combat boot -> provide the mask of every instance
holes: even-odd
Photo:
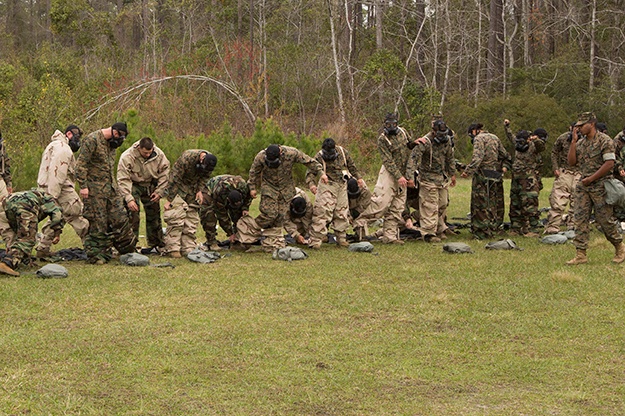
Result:
[[[342,247],[348,247],[349,245],[346,238],[346,233],[344,232],[337,232],[336,235],[337,247],[341,248]]]
[[[575,257],[567,262],[566,261],[566,265],[573,265],[584,264],[588,262],[588,259],[586,254],[586,250],[578,249],[577,249]]]
[[[46,258],[51,256],[51,252],[49,248],[47,249],[37,249],[36,252],[36,257],[39,258]]]
[[[614,263],[620,264],[621,263],[625,260],[625,245],[623,242],[619,242],[621,243],[615,244],[615,255],[612,261]]]
[[[6,263],[4,262],[0,262],[0,273],[9,275],[14,276],[20,276],[20,273],[16,271],[12,268]]]

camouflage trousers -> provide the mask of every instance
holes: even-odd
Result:
[[[567,170],[563,170],[555,180],[553,185],[549,200],[550,204],[550,210],[548,214],[548,223],[544,233],[555,233],[559,232],[563,221],[567,205],[569,206],[569,214],[567,218],[566,224],[569,228],[573,227],[574,195],[575,186],[581,177],[581,173],[577,173]]]
[[[594,208],[596,224],[597,222],[608,241],[613,244],[618,244],[623,240],[618,230],[618,226],[613,216],[613,206],[606,204],[606,193],[603,180],[599,180],[588,186],[584,186],[581,181],[576,184],[574,196],[574,210],[575,236],[573,243],[578,250],[586,250],[588,246],[590,227],[590,216]]]
[[[143,205],[146,223],[146,238],[148,247],[164,247],[164,240],[161,217],[161,211],[160,202],[153,202],[149,199],[152,192],[149,187],[136,184],[132,184],[132,195],[137,206]],[[128,214],[133,231],[138,239],[140,226],[140,212],[138,212],[128,210]]]
[[[164,238],[165,247],[164,251],[167,253],[179,252],[181,255],[185,256],[197,247],[196,233],[199,222],[199,206],[189,204],[182,199],[178,194],[172,202],[170,208],[164,211],[163,218],[166,224],[166,232]]]
[[[382,164],[369,207],[354,221],[354,227],[362,227],[368,235],[368,224],[380,218],[384,218],[382,242],[388,243],[399,239],[399,225],[403,223],[402,213],[404,211],[406,199],[406,188],[399,187],[396,179],[395,179]]]
[[[89,228],[89,221],[82,216],[83,208],[83,203],[74,188],[67,187],[62,189],[61,193],[56,201],[61,209],[65,222],[71,225],[74,230],[83,243],[83,245]],[[50,220],[48,220],[42,229],[42,236],[38,243],[37,250],[45,251],[50,249],[55,233],[50,227]],[[47,192],[47,188],[39,188]]]
[[[5,242],[7,248],[9,246],[9,242],[14,239],[14,233],[9,225],[3,210],[0,214],[0,235]],[[8,196],[8,192],[6,184],[4,180],[0,177],[0,202],[4,200]]]
[[[310,231],[310,241],[311,245],[320,244],[328,232],[327,224],[331,222],[337,238],[345,238],[347,228],[349,227],[349,206],[347,194],[347,187],[345,182],[333,182],[326,184],[320,181],[315,198],[312,221]]]
[[[503,181],[498,181],[485,178],[483,175],[478,173],[473,176],[472,184],[471,203],[471,231],[474,237],[481,239],[487,238],[498,232],[503,222],[504,200],[503,185]]]
[[[535,175],[531,174],[517,173],[515,172],[512,177],[510,193],[510,206],[509,215],[511,223],[511,230],[523,234],[530,232],[538,232],[540,227],[539,218],[539,183]]]
[[[11,204],[11,200],[7,200],[6,204],[4,217],[2,221],[6,219],[6,223],[3,228],[8,224],[8,229],[4,230],[11,235],[7,244],[7,253],[6,258],[12,262],[13,268],[15,268],[21,263],[26,264],[30,263],[32,251],[36,243],[37,232],[38,228],[38,218],[36,214],[29,210],[22,207]]]
[[[111,259],[111,254],[110,250],[113,245],[121,254],[135,252],[137,240],[133,232],[129,222],[127,213],[121,196],[117,195],[102,195],[90,196],[84,200],[84,207],[83,216],[89,221],[89,227],[87,235],[84,242],[84,247],[90,262],[100,260],[107,261]]]
[[[448,190],[447,186],[439,185],[427,182],[421,182],[419,188],[419,196],[420,204],[418,213],[419,217],[420,230],[423,235],[434,235],[443,233],[448,228],[445,222],[446,214],[449,203]]]
[[[219,223],[223,231],[227,234],[230,232],[235,233],[236,231],[236,223],[240,217],[240,212],[235,212],[221,211],[217,210],[211,205],[202,205],[199,210],[200,222],[205,233],[207,245],[218,243],[217,236],[217,224]],[[235,226],[233,228],[233,221]]]
[[[273,227],[263,229],[258,222],[258,217],[255,219],[249,215],[240,218],[237,224],[237,240],[243,244],[254,244],[259,238],[264,237],[264,238],[261,242],[262,247],[268,251],[273,249],[282,248],[286,246],[285,240],[281,228]]]

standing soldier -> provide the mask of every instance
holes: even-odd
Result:
[[[243,216],[248,215],[250,205],[252,200],[247,182],[241,176],[227,175],[220,175],[209,179],[206,185],[202,191],[203,195],[203,201],[199,213],[202,226],[206,235],[206,239],[205,248],[216,251],[221,249],[217,240],[217,221],[228,237],[230,244],[234,243],[237,230],[236,225],[239,219]]]
[[[382,163],[370,205],[354,222],[354,230],[358,239],[363,239],[368,233],[368,223],[380,218],[384,218],[382,237],[382,243],[401,244],[405,243],[399,238],[399,225],[403,222],[402,213],[405,207],[407,185],[414,186],[414,180],[406,180],[405,173],[408,159],[414,143],[410,141],[408,134],[404,129],[398,126],[398,118],[396,114],[388,113],[384,122],[384,130],[378,139],[378,150],[381,156]]]
[[[29,264],[31,260],[31,254],[36,242],[38,223],[48,216],[50,220],[49,227],[53,234],[52,244],[57,244],[64,225],[63,214],[52,196],[42,191],[33,189],[34,190],[13,193],[2,202],[10,231],[13,234],[10,245],[7,240],[7,254],[0,263],[0,273],[16,276],[21,275],[15,269],[21,264]]]
[[[337,146],[333,138],[326,138],[322,145],[322,149],[315,155],[315,160],[323,166],[323,174],[329,178],[327,182],[319,181],[317,186],[316,176],[309,170],[306,178],[309,189],[316,196],[313,208],[313,218],[310,233],[310,248],[319,249],[323,240],[327,235],[328,230],[327,224],[332,222],[336,237],[338,247],[347,247],[346,231],[349,226],[349,207],[346,181],[352,177],[356,178],[359,186],[364,186],[364,181],[361,177],[349,153],[341,146]]]
[[[483,124],[475,123],[468,127],[468,133],[474,146],[472,160],[461,175],[464,179],[472,174],[471,213],[471,231],[475,239],[483,240],[490,237],[497,233],[503,221],[503,208],[504,204],[503,185],[503,175],[511,165],[511,158],[499,138],[483,129]]]
[[[456,185],[454,152],[450,140],[449,130],[444,121],[439,119],[434,121],[432,130],[423,137],[417,140],[417,145],[413,150],[406,169],[406,177],[412,177],[416,172],[419,183],[419,217],[421,233],[425,242],[440,242],[446,233],[451,233],[445,222],[448,203],[448,187]]]
[[[7,155],[6,148],[1,131],[0,133],[0,200],[5,198],[12,193],[12,180],[10,168],[10,160]]]
[[[524,130],[519,131],[515,138],[510,127],[510,121],[506,118],[504,125],[507,138],[515,147],[515,155],[512,167],[512,177],[510,193],[510,210],[509,215],[511,223],[511,235],[523,235],[527,237],[539,237],[539,193],[540,189],[539,166],[542,162],[540,154],[545,149],[545,142],[537,135]]]
[[[164,153],[156,146],[151,138],[145,137],[121,154],[118,165],[117,178],[120,193],[126,204],[129,214],[130,222],[136,237],[138,238],[140,223],[139,202],[144,206],[146,222],[146,237],[149,248],[158,252],[164,247],[164,243],[161,218],[160,200],[163,196],[167,185],[170,168],[170,163]]]
[[[313,205],[305,191],[296,187],[296,193],[289,203],[289,209],[284,222],[284,229],[295,241],[298,244],[304,245],[308,243],[305,237],[309,236],[313,217]]]
[[[184,151],[175,163],[170,173],[168,184],[165,194],[167,201],[164,206],[164,220],[167,224],[165,238],[165,253],[174,258],[181,258],[196,248],[196,233],[199,222],[199,210],[203,200],[202,191],[217,163],[217,158],[207,150],[193,149]]]
[[[592,111],[580,114],[574,128],[568,156],[568,161],[571,166],[578,166],[581,173],[581,180],[576,184],[574,214],[576,236],[573,242],[576,248],[576,256],[565,264],[570,265],[576,265],[588,262],[586,251],[588,246],[590,228],[589,223],[591,213],[594,209],[596,221],[607,239],[615,248],[614,263],[622,263],[625,259],[625,247],[613,216],[613,206],[606,203],[606,191],[603,183],[612,177],[612,171],[615,162],[614,143],[608,136],[596,130],[597,119]]]
[[[83,141],[76,166],[76,178],[84,204],[83,216],[89,221],[89,228],[84,244],[89,264],[106,264],[111,258],[111,246],[115,247],[120,254],[134,252],[137,240],[128,221],[128,217],[123,200],[119,192],[115,174],[115,160],[116,150],[123,142],[128,132],[126,124],[122,122],[117,122],[110,127],[95,131],[87,136]]]
[[[244,244],[253,243],[259,234],[265,237],[262,241],[262,250],[268,252],[285,247],[285,242],[282,231],[289,204],[295,193],[295,188],[292,176],[293,164],[298,163],[305,165],[315,176],[322,171],[322,165],[296,148],[276,144],[272,144],[257,154],[250,169],[248,183],[252,198],[256,197],[259,188],[261,196],[259,208],[260,214],[255,219],[249,216],[242,217],[237,225],[239,232],[239,241]],[[322,174],[321,181],[327,183],[328,179],[326,175]]]
[[[555,178],[549,200],[550,202],[550,209],[548,215],[548,222],[543,234],[555,234],[559,232],[563,221],[567,204],[569,207],[569,213],[566,217],[566,224],[570,230],[573,226],[574,189],[581,175],[577,166],[571,166],[568,162],[568,154],[572,139],[572,129],[576,123],[572,123],[569,128],[568,132],[562,134],[556,139],[552,148],[551,157],[552,165]]]
[[[90,224],[82,215],[83,203],[75,189],[74,181],[76,162],[74,155],[79,149],[82,132],[77,125],[69,125],[65,130],[65,134],[57,129],[51,139],[50,143],[43,152],[37,181],[38,189],[47,193],[54,198],[61,209],[65,222],[71,225],[83,244]],[[55,233],[50,227],[51,221],[47,221],[42,230],[42,236],[37,247],[37,257],[45,257],[50,255],[50,249]]]

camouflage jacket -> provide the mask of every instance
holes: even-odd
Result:
[[[115,163],[116,149],[111,148],[108,141],[100,129],[90,134],[83,139],[81,143],[80,153],[77,160],[76,167],[76,179],[81,189],[88,188],[89,192],[89,196],[98,196],[102,195],[107,196],[115,195],[117,191],[117,184],[115,174]]]
[[[583,178],[593,175],[606,161],[615,160],[614,145],[613,141],[608,135],[598,132],[593,139],[584,138],[578,139],[576,147],[576,153],[577,161],[576,166],[578,166]],[[603,183],[604,180],[612,178],[611,172],[594,182],[593,185],[597,183]]]
[[[350,215],[355,219],[367,209],[371,203],[371,199],[372,195],[370,190],[366,187],[362,187],[361,191],[359,196],[355,198],[348,198],[349,208]]]
[[[569,165],[568,160],[568,155],[571,143],[569,139],[569,131],[560,135],[555,141],[553,145],[551,153],[552,169],[560,171],[567,170],[577,172],[578,168],[575,166],[573,167]]]
[[[313,210],[313,206],[309,197],[305,191],[296,187],[295,190],[295,194],[292,199],[300,196],[306,200],[306,212],[304,216],[299,218],[296,218],[292,216],[289,210],[285,218],[283,226],[287,233],[291,235],[294,239],[301,235],[304,237],[309,231],[312,222]]]
[[[48,217],[50,218],[50,228],[55,231],[55,236],[60,235],[65,224],[61,209],[57,204],[52,196],[43,191],[32,189],[33,190],[19,192],[11,194],[4,202],[6,215],[9,223],[14,231],[17,230],[17,223],[20,213],[27,212],[36,215],[39,222]]]
[[[473,175],[484,169],[497,171],[501,171],[502,167],[511,168],[511,158],[507,151],[497,136],[486,131],[483,131],[475,137],[473,145],[473,153],[471,162],[466,168],[465,173],[469,175]]]
[[[168,183],[168,178],[170,170],[170,162],[162,151],[156,146],[154,146],[152,153],[146,160],[139,152],[139,142],[135,142],[132,146],[122,153],[119,160],[117,172],[117,179],[120,192],[125,201],[129,202],[134,200],[132,193],[132,185],[135,184],[146,187],[152,192],[157,194],[163,196]]]
[[[215,215],[222,225],[226,234],[231,235],[236,232],[236,222],[242,217],[242,211],[249,211],[252,200],[247,182],[242,177],[233,175],[219,175],[209,179],[202,191],[203,195],[203,205],[211,206]],[[233,190],[237,190],[242,194],[243,198],[241,207],[235,210],[227,208],[227,200],[229,193]]]
[[[4,140],[0,139],[0,175],[4,181],[7,187],[12,187],[12,179],[10,167],[10,159],[7,154],[6,147]]]
[[[325,161],[322,156],[322,151],[319,151],[315,156],[315,160],[322,165],[323,169],[321,173],[325,173],[328,177],[330,183],[334,182],[336,183],[347,182],[344,178],[344,172],[346,171],[353,177],[357,179],[362,178],[347,150],[340,146],[336,146],[337,154],[337,158],[332,161]],[[313,175],[309,169],[306,175],[306,182],[308,187],[318,184],[317,175]]]
[[[56,130],[52,137],[50,142],[43,153],[37,180],[38,187],[46,192],[56,199],[60,196],[64,188],[74,189],[74,181],[76,162],[74,155],[68,143],[68,139],[62,131]]]
[[[449,182],[456,173],[454,154],[454,150],[449,141],[445,143],[438,144],[433,141],[434,134],[430,132],[424,136],[427,142],[418,144],[413,150],[407,164],[406,173],[405,177],[412,180],[415,172],[419,172],[417,180],[441,186]]]
[[[200,149],[191,149],[183,152],[181,156],[176,161],[170,172],[168,183],[164,196],[171,202],[178,194],[188,204],[197,206],[196,198],[196,194],[204,188],[209,179],[209,175],[203,176],[198,175],[196,169],[201,153],[208,152]]]
[[[388,136],[383,133],[378,137],[378,148],[382,161],[382,163],[388,172],[397,180],[398,180],[405,175],[406,168],[411,152],[407,145],[409,140],[409,137],[407,133],[403,128],[399,128],[398,134]]]
[[[614,172],[617,173],[621,170],[624,169],[623,150],[625,147],[625,135],[622,130],[613,139],[615,147],[616,162],[615,163]]]
[[[265,150],[260,151],[256,156],[250,169],[248,183],[250,191],[260,189],[260,195],[268,195],[279,196],[283,202],[289,202],[295,193],[295,186],[292,175],[293,166],[296,162],[307,166],[312,175],[318,175],[322,170],[321,164],[296,148],[281,145],[281,164],[276,168],[270,168],[265,165]]]
[[[524,152],[519,151],[515,149],[514,160],[512,166],[512,173],[522,173],[531,174],[541,169],[542,165],[542,158],[541,153],[545,148],[545,143],[541,138],[536,140],[528,140],[528,150]],[[516,139],[509,126],[505,127],[506,136],[511,143],[515,146],[516,144]]]

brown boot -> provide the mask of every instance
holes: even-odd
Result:
[[[0,262],[0,273],[9,275],[14,276],[20,276],[20,273],[14,270],[4,262]]]
[[[621,242],[615,245],[615,255],[612,261],[614,263],[620,264],[621,263],[625,260],[625,243]]]
[[[575,257],[567,262],[566,261],[566,265],[573,265],[584,264],[588,262],[588,259],[586,254],[586,250],[577,249]]]
[[[342,247],[349,247],[349,243],[347,241],[345,232],[336,232],[337,246],[337,247],[341,248]]]

